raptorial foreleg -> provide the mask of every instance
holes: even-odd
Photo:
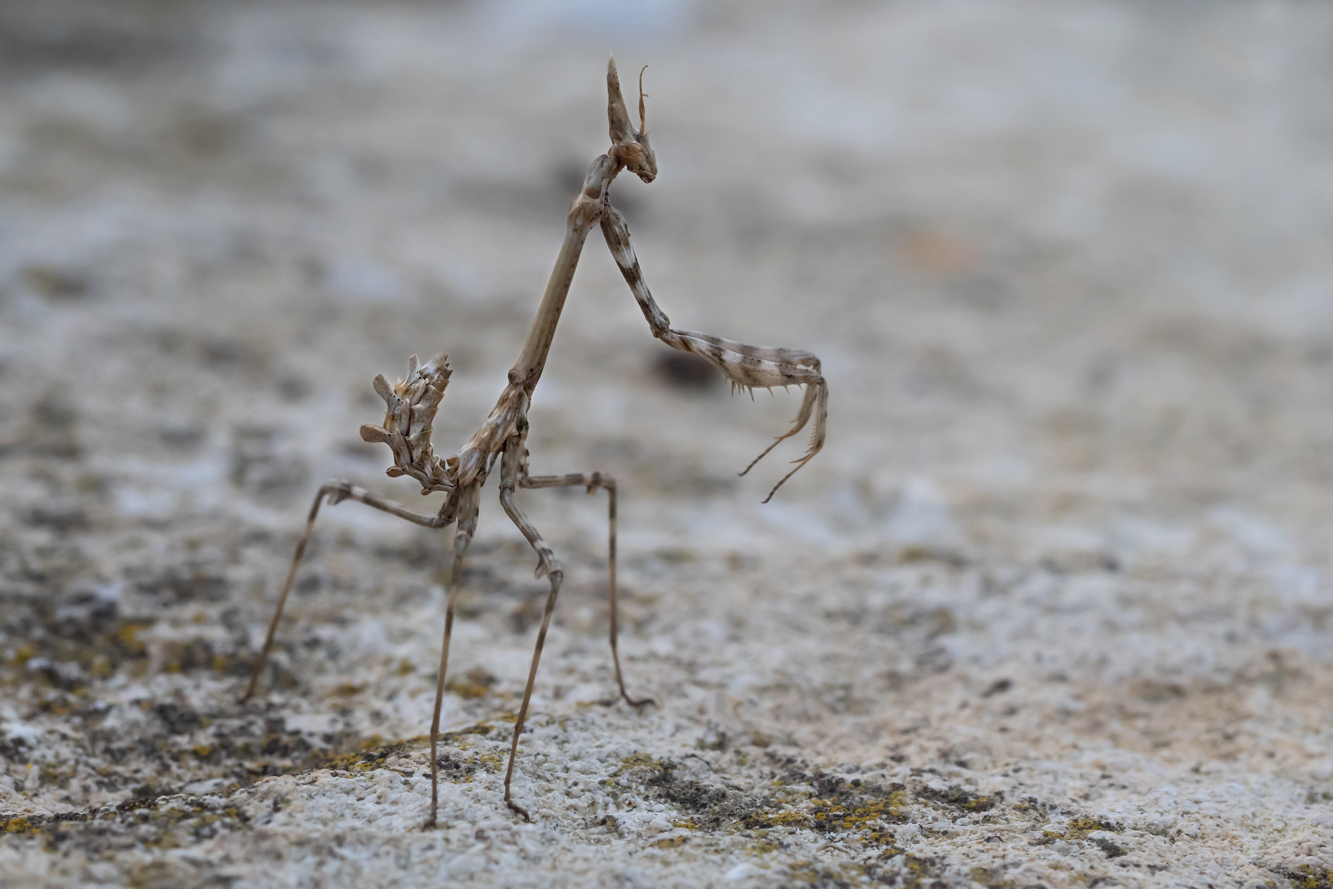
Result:
[[[615,479],[599,472],[584,474],[570,474],[555,476],[529,476],[524,473],[519,482],[519,487],[533,489],[576,486],[586,488],[590,495],[600,488],[607,491],[609,496],[608,518],[609,522],[609,615],[610,625],[609,638],[617,682],[621,696],[630,705],[636,708],[656,703],[652,698],[637,699],[630,697],[626,689],[618,653],[618,601],[617,578],[617,488]]]
[[[656,303],[647,286],[632,245],[627,224],[622,215],[607,203],[601,215],[601,228],[612,254],[652,330],[653,335],[670,347],[699,355],[721,370],[733,386],[745,389],[785,387],[794,385],[807,387],[801,407],[791,429],[781,435],[741,472],[742,476],[780,442],[798,433],[814,418],[814,429],[809,447],[804,455],[793,462],[798,464],[775,485],[763,502],[768,502],[785,481],[814,457],[824,445],[828,393],[817,356],[807,351],[783,348],[754,346],[702,333],[671,328],[669,319]]]
[[[237,703],[245,704],[254,693],[272,647],[279,622],[308,543],[322,503],[326,498],[331,506],[348,499],[354,500],[422,526],[433,528],[445,527],[453,521],[455,503],[452,497],[446,501],[441,510],[433,515],[410,510],[398,503],[378,496],[363,488],[345,481],[334,480],[322,486],[311,505],[304,531],[298,543],[274,613],[269,625],[265,641],[247,689]]]

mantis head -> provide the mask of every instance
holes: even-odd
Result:
[[[611,159],[639,177],[645,183],[653,182],[657,174],[655,154],[650,145],[646,121],[645,96],[642,89],[642,69],[639,80],[639,105],[640,129],[636,130],[632,127],[622,94],[613,56],[608,63],[607,79],[609,128],[612,147],[608,153]]]

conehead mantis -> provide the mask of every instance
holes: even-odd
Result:
[[[242,704],[253,695],[272,646],[282,612],[323,502],[357,501],[426,528],[443,529],[454,525],[454,556],[447,591],[444,632],[430,735],[432,796],[426,827],[435,827],[438,808],[438,736],[455,609],[465,555],[477,526],[481,490],[498,464],[500,504],[539,557],[535,576],[548,578],[550,587],[520,708],[515,722],[504,782],[504,803],[528,821],[529,813],[511,798],[511,779],[542,652],[563,577],[562,565],[515,499],[516,490],[576,486],[609,494],[609,571],[610,643],[620,696],[633,708],[654,702],[631,697],[625,687],[617,646],[616,527],[616,481],[601,473],[537,476],[528,474],[526,445],[529,402],[540,379],[586,237],[598,224],[655,337],[674,349],[698,355],[719,369],[734,386],[746,389],[804,386],[804,396],[794,424],[746,467],[742,476],[780,442],[800,432],[813,418],[813,435],[807,450],[769,492],[766,503],[788,478],[814,457],[824,444],[828,391],[816,355],[802,350],[753,346],[702,333],[674,329],[649,292],[631,243],[626,219],[610,204],[610,185],[624,169],[650,184],[658,174],[655,154],[650,145],[640,71],[639,130],[631,126],[613,58],[607,69],[608,111],[611,148],[593,162],[568,213],[564,240],[527,339],[493,410],[473,436],[454,456],[437,457],[431,440],[432,424],[451,373],[444,353],[421,365],[412,355],[406,378],[392,386],[381,374],[372,383],[388,407],[382,425],[362,425],[362,439],[389,445],[395,463],[386,472],[391,477],[407,476],[420,483],[422,495],[441,492],[446,496],[437,513],[419,513],[346,481],[330,481],[318,489]]]

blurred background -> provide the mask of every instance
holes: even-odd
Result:
[[[649,186],[623,176],[612,197],[628,218],[648,284],[676,327],[818,353],[831,389],[827,447],[766,506],[757,504],[803,445],[788,441],[743,479],[734,474],[791,422],[798,394],[729,399],[724,382],[658,346],[595,232],[588,243],[532,413],[533,472],[607,471],[620,478],[630,646],[650,690],[782,673],[804,708],[787,738],[824,737],[843,759],[881,758],[884,741],[829,742],[811,722],[851,714],[887,725],[938,706],[940,690],[1031,678],[1031,733],[995,757],[1062,756],[1051,722],[1185,770],[1203,759],[1289,781],[1326,801],[1333,785],[1327,718],[1333,445],[1333,4],[1306,2],[689,2],[76,2],[0,3],[0,551],[13,722],[78,707],[89,679],[147,674],[204,708],[203,676],[243,676],[310,497],[326,477],[347,477],[415,505],[415,489],[383,478],[388,452],[356,436],[384,410],[368,383],[443,350],[456,369],[436,424],[436,451],[455,451],[488,412],[522,343],[562,237],[564,213],[590,161],[607,148],[603,69],[614,50],[628,94],[641,66],[659,178]],[[288,675],[320,689],[413,659],[417,673],[372,677],[365,704],[338,716],[346,734],[422,732],[439,609],[439,538],[350,504],[331,511],[296,612]],[[601,637],[604,502],[570,492],[527,495],[534,520],[574,569],[551,674],[602,661]],[[480,621],[462,662],[520,684],[531,633],[514,633],[509,614],[533,590],[522,540],[492,502],[484,503],[469,616]],[[88,652],[132,624],[158,647],[127,645],[99,668]],[[130,777],[98,797],[74,782],[68,805],[128,792]],[[754,710],[788,721],[772,693]],[[1231,696],[1192,698],[1198,682]],[[397,681],[401,703],[375,711]]]
[[[1219,522],[1278,537],[1323,562],[1333,435],[1323,374],[1332,357],[1330,9],[1313,3],[832,3],[816,9],[741,3],[513,3],[10,3],[0,16],[0,265],[5,473],[13,509],[97,510],[53,477],[91,472],[114,514],[170,520],[251,500],[270,508],[295,504],[328,474],[377,475],[384,455],[357,442],[356,427],[377,412],[368,377],[445,350],[457,368],[436,438],[447,452],[477,425],[517,353],[559,242],[564,208],[591,158],[604,149],[601,66],[615,49],[628,82],[643,64],[661,181],[618,185],[650,284],[676,325],[757,343],[799,346],[822,355],[833,392],[828,452],[795,478],[772,514],[805,500],[791,520],[830,540],[939,532],[913,521],[954,502],[957,541],[1024,550],[1037,543],[1013,518],[1087,529],[1111,549],[1173,519],[1220,512]],[[614,469],[666,498],[755,500],[795,441],[743,483],[732,476],[796,410],[793,396],[742,405],[662,359],[613,267],[595,244],[586,258],[535,407],[536,466]],[[69,454],[53,455],[46,438],[65,422]],[[1315,533],[1268,528],[1289,518]],[[25,464],[45,457],[45,483]]]

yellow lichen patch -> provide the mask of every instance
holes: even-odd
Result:
[[[146,645],[138,637],[140,631],[149,627],[152,623],[146,622],[127,621],[116,631],[116,637],[132,655],[140,656],[146,652]]]
[[[1294,869],[1288,870],[1284,874],[1296,889],[1330,889],[1333,885],[1333,871],[1310,865],[1302,865]]]
[[[778,812],[757,812],[746,815],[741,824],[748,829],[766,829],[780,827],[806,828],[811,826],[811,820],[809,816],[798,812],[788,811]],[[817,813],[816,818],[823,817]]]
[[[1122,833],[1122,828],[1118,825],[1091,817],[1081,817],[1071,821],[1063,831],[1045,830],[1041,839],[1035,841],[1037,845],[1048,845],[1058,840],[1075,841],[1089,841],[1100,847],[1108,857],[1114,858],[1127,854],[1124,848],[1105,838],[1089,838],[1090,834],[1100,831],[1115,833]]]
[[[891,809],[893,798],[867,800],[857,805],[848,806],[829,801],[812,800],[817,809],[813,818],[822,823],[818,826],[826,830],[859,831],[879,822],[899,817]]]
[[[316,768],[362,772],[376,769],[382,767],[386,759],[402,752],[422,741],[422,737],[386,743],[380,736],[373,736],[361,742],[357,751],[343,754],[317,753],[310,757]]]
[[[451,678],[446,685],[446,689],[464,699],[475,699],[487,696],[498,681],[496,677],[481,667],[473,669],[462,677]]]
[[[1019,885],[1011,880],[1000,877],[998,871],[992,868],[980,867],[973,867],[969,874],[972,880],[990,889],[1014,889]]]
[[[1104,831],[1121,834],[1122,830],[1120,826],[1091,817],[1082,817],[1070,822],[1063,836],[1067,839],[1085,839],[1089,833],[1097,831]]]
[[[690,830],[698,830],[699,828],[696,822],[692,819],[684,819],[683,820],[671,821],[671,827]]]
[[[366,689],[366,683],[361,683],[343,682],[336,688],[335,692],[336,696],[349,697],[357,695]]]
[[[8,820],[5,825],[5,832],[13,834],[24,833],[28,831],[29,827],[29,822],[27,818],[21,817],[17,817]]]
[[[659,849],[667,849],[676,848],[684,844],[689,838],[685,836],[676,836],[657,840],[652,844]]]
[[[483,753],[479,753],[467,762],[482,766],[493,772],[498,772],[505,761],[505,754],[498,752],[487,752]]]

